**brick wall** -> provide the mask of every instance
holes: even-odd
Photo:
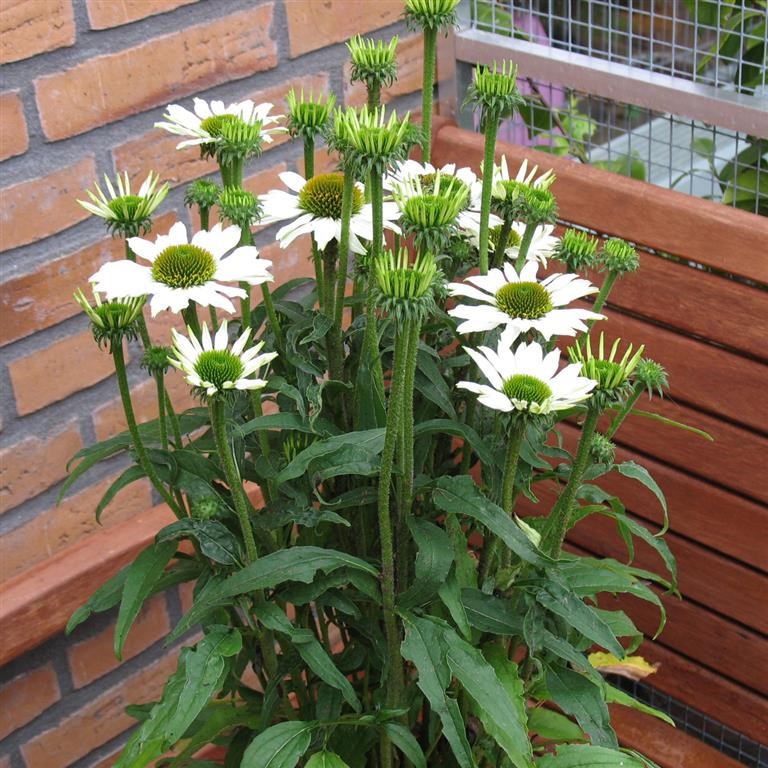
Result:
[[[105,237],[101,221],[87,215],[74,200],[102,174],[126,169],[135,183],[153,168],[173,187],[161,210],[155,231],[165,231],[176,218],[195,225],[182,203],[185,183],[215,171],[192,150],[175,151],[176,138],[152,128],[169,102],[190,103],[193,93],[206,99],[280,101],[290,86],[334,90],[345,104],[361,104],[365,92],[349,85],[345,42],[352,34],[369,32],[384,39],[401,34],[401,79],[384,97],[404,109],[419,103],[421,42],[402,27],[400,0],[5,0],[0,4],[0,59],[4,63],[0,94],[0,420],[0,581],[6,589],[26,588],[31,603],[42,589],[56,589],[57,584],[40,584],[41,568],[66,557],[97,530],[92,510],[122,465],[117,461],[101,465],[76,484],[58,508],[55,503],[69,457],[80,448],[124,428],[110,359],[93,345],[86,320],[70,297],[103,262],[122,257],[120,242]],[[0,768],[98,768],[109,766],[132,722],[123,712],[124,705],[156,697],[176,658],[162,647],[161,637],[182,613],[184,596],[174,592],[159,596],[146,606],[126,648],[125,661],[118,665],[111,653],[111,615],[103,615],[81,627],[71,637],[29,638],[26,647],[38,646],[0,668]],[[277,172],[301,169],[301,146],[281,137],[246,172],[246,186],[262,192],[276,184]],[[101,521],[106,529],[124,524],[156,503],[148,487],[133,485],[108,506]],[[307,272],[307,242],[288,253],[278,251],[272,227],[259,232],[258,244],[275,263],[278,280]],[[137,348],[128,349],[136,408],[143,418],[151,418],[154,394],[145,374],[137,368]],[[178,377],[168,383],[177,409],[190,403],[186,388]],[[151,329],[156,339],[166,339],[170,318],[161,316]]]

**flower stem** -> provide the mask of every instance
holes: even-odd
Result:
[[[303,142],[304,164],[305,179],[308,180],[314,176],[314,152],[315,146],[314,137],[310,136],[304,136]]]
[[[401,425],[406,368],[406,356],[408,344],[408,334],[400,331],[396,339],[391,388],[387,410],[385,440],[382,454],[378,493],[378,509],[382,570],[382,599],[389,664],[387,683],[387,706],[398,707],[403,688],[403,666],[400,651],[400,638],[395,611],[395,566],[392,524],[390,510],[391,484],[395,450]]]
[[[567,485],[549,515],[541,543],[541,548],[545,553],[554,558],[558,557],[569,526],[571,510],[590,458],[590,448],[601,412],[597,408],[589,407],[583,426],[580,440]]]
[[[113,357],[120,394],[128,428],[139,465],[147,476],[164,501],[179,519],[183,516],[176,503],[163,484],[149,458],[140,436],[131,400],[130,389],[127,378],[123,349],[121,344],[114,344],[111,349]]]
[[[366,291],[366,323],[364,341],[364,348],[368,353],[369,362],[379,359],[378,350],[378,337],[375,310],[376,306],[375,273],[374,266],[381,252],[381,246],[383,235],[383,198],[382,179],[380,173],[373,171],[370,176],[373,229],[373,235],[368,263],[368,275]]]
[[[186,324],[191,330],[199,340],[201,333],[200,325],[197,312],[197,305],[192,301],[190,301],[187,307],[182,312],[182,316]]]
[[[636,383],[633,391],[621,408],[616,414],[611,423],[608,429],[604,434],[605,438],[611,440],[625,419],[629,414],[642,393],[644,388],[640,382]]]
[[[212,429],[216,446],[232,496],[236,514],[238,518],[245,543],[247,562],[250,563],[256,560],[258,556],[253,532],[249,518],[247,502],[245,498],[243,486],[227,433],[223,398],[215,397],[209,403]]]
[[[154,376],[156,384],[157,397],[158,403],[158,420],[160,432],[160,439],[163,450],[168,450],[168,442],[166,418],[166,397],[164,379],[164,374],[159,370]]]
[[[500,268],[503,266],[506,253],[506,248],[513,223],[511,218],[505,216],[497,243],[494,249],[493,268]]]
[[[599,313],[606,302],[614,284],[618,276],[618,273],[611,271],[606,276],[593,305],[592,311]],[[594,321],[590,320],[588,324],[590,329]]]
[[[379,81],[370,83],[367,87],[367,105],[369,109],[375,109],[380,106],[381,100],[381,85]]]
[[[515,268],[518,273],[519,274],[526,262],[528,252],[534,235],[538,225],[534,222],[527,222],[519,248],[518,256],[516,261]]]
[[[496,138],[498,130],[499,118],[495,115],[488,115],[485,124],[485,137],[483,171],[483,179],[481,195],[481,209],[479,243],[479,266],[481,274],[485,275],[488,271],[488,256],[489,222],[495,151]]]
[[[430,163],[431,153],[433,100],[436,59],[437,35],[437,28],[424,28],[423,76],[422,107],[422,129],[423,133],[422,144],[422,163]]]

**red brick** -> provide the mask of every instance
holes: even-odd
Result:
[[[4,0],[0,17],[0,60],[7,63],[28,58],[37,54],[75,44],[75,31],[73,13],[71,0]]]
[[[87,0],[87,7],[91,29],[106,29],[126,24],[147,17],[167,12],[182,6],[197,2],[197,0],[122,0],[118,3],[113,0]]]
[[[91,331],[87,330],[59,341],[43,349],[13,361],[7,366],[16,400],[17,411],[19,415],[29,414],[100,382],[114,373],[114,366],[112,358],[108,351],[95,343]]]
[[[21,749],[28,768],[46,768],[69,765],[136,724],[135,720],[123,711],[128,704],[144,703],[158,698],[167,678],[175,670],[177,653],[174,651],[101,694],[57,725],[30,739]]]
[[[125,430],[127,426],[120,398],[116,398],[110,402],[96,409],[93,416],[97,440],[105,440]],[[157,418],[157,407],[156,386],[154,380],[149,378],[132,388],[132,401],[137,421],[140,423]],[[166,386],[174,406],[174,410],[178,413],[196,404],[191,395],[190,389],[179,372],[172,368],[166,377]],[[170,345],[170,337],[164,343]]]
[[[48,664],[15,677],[0,688],[0,739],[3,739],[11,733],[34,719],[61,698],[57,678],[52,665]]]
[[[95,510],[102,497],[117,476],[117,474],[68,498],[60,504],[37,515],[27,523],[14,529],[0,537],[0,583],[57,553],[97,530],[102,526],[107,528],[148,510],[152,504],[148,481],[139,481],[121,490],[103,512],[100,527],[95,518]]]
[[[0,161],[26,152],[29,142],[27,126],[22,104],[17,91],[8,91],[0,95]]]
[[[0,252],[43,239],[88,218],[90,214],[77,204],[76,197],[94,182],[96,173],[94,159],[91,155],[74,164],[44,176],[10,186],[0,190]]]
[[[311,260],[311,246],[309,236],[303,236],[291,244],[287,249],[281,249],[279,243],[275,242],[261,249],[261,257],[273,261],[272,273],[275,277],[276,286],[298,277],[314,277],[314,270]],[[260,301],[258,287],[256,295]]]
[[[7,281],[0,288],[0,309],[5,320],[0,326],[0,347],[11,342],[58,323],[81,312],[79,305],[72,298],[73,290],[78,286],[87,292],[88,279],[104,262],[124,258],[123,240],[108,238],[58,259],[47,261],[34,272]],[[178,217],[172,212],[159,217],[155,222],[154,231],[165,234]]]
[[[181,150],[175,150],[181,138],[159,129],[154,129],[113,149],[114,164],[121,171],[127,171],[130,177],[138,180],[145,178],[150,170],[158,172],[162,178],[174,186],[217,171],[216,162],[209,160],[200,160],[198,148],[192,147]],[[254,93],[236,95],[233,100],[251,99],[257,103],[268,102],[274,104],[273,114],[286,114],[285,96],[291,88],[311,90],[315,93],[327,93],[329,86],[329,77],[327,72],[315,75],[296,78]],[[289,140],[288,134],[275,134],[272,143],[264,144],[264,150],[267,151]],[[191,103],[183,105],[191,108]]]
[[[65,427],[53,435],[45,438],[29,437],[0,451],[0,514],[39,494],[66,476],[66,463],[83,446],[77,422],[73,420]]]
[[[64,71],[35,79],[36,98],[45,136],[52,141],[62,139],[166,103],[170,98],[176,98],[275,67],[277,63],[276,45],[269,35],[273,13],[273,3],[266,3],[250,9],[166,35],[125,50],[96,57]]]
[[[251,192],[256,195],[263,194],[272,189],[283,188],[279,178],[279,174],[287,170],[287,165],[283,162],[260,171],[243,179],[243,188]],[[200,227],[200,222],[199,213],[196,205],[191,211],[191,217],[193,228],[197,231]],[[218,209],[214,208],[211,212],[209,223],[209,228],[219,221],[218,213]],[[255,227],[253,231],[258,231],[264,227]]]
[[[402,0],[378,0],[374,2],[362,2],[358,0],[324,0],[320,2],[286,2],[286,10],[291,58],[329,45],[333,43],[345,41],[356,34],[363,34],[397,22],[402,17],[403,7]]]
[[[389,87],[382,90],[381,97],[382,103],[388,103],[397,97],[421,90],[423,78],[423,38],[421,34],[413,34],[399,40],[397,48],[397,80]],[[344,66],[343,74],[344,80],[344,103],[349,106],[361,106],[367,102],[367,91],[364,83],[360,82],[350,83],[351,71],[351,61],[347,61]]]
[[[120,663],[114,655],[114,624],[92,637],[70,647],[67,652],[72,678],[76,689],[85,686],[118,667]],[[170,622],[166,611],[164,595],[158,595],[143,606],[127,637],[123,651],[123,661],[133,658],[170,632]]]

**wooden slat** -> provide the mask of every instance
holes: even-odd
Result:
[[[705,714],[715,720],[760,743],[768,743],[768,698],[749,691],[716,673],[706,669],[656,642],[646,640],[638,651],[650,662],[658,665],[657,671],[647,682],[653,687]]]
[[[667,624],[659,639],[660,643],[754,691],[764,694],[768,693],[768,641],[756,633],[714,614],[695,604],[670,597],[662,597],[668,614]],[[632,617],[639,629],[651,637],[657,629],[659,617],[657,609],[650,604],[631,598],[624,597],[612,598],[607,596],[600,604],[609,609],[622,608]]]
[[[85,602],[92,593],[151,542],[158,530],[175,519],[166,506],[158,506],[121,524],[97,532],[59,553],[39,566],[8,581],[0,587],[0,665],[6,663],[62,631],[74,610]]]
[[[708,550],[673,533],[668,533],[665,538],[678,562],[679,588],[682,595],[737,621],[759,632],[768,633],[768,612],[764,610],[765,596],[768,592],[768,577]],[[612,520],[598,513],[580,521],[569,533],[568,541],[603,557],[611,557],[624,563],[628,558],[627,549]],[[522,498],[516,507],[516,513],[524,516],[547,514],[557,497],[557,490],[552,482],[537,484],[536,489],[539,505]],[[664,576],[669,576],[660,556],[645,543],[635,540],[635,556],[633,564]]]
[[[666,399],[662,402],[655,398],[644,410],[655,412],[672,419],[705,430],[715,439],[712,443],[688,432],[641,417],[634,417],[626,420],[617,434],[617,443],[652,456],[672,466],[694,473],[701,478],[734,490],[758,501],[768,502],[768,484],[764,481],[768,443],[768,439]],[[761,396],[755,392],[753,399]]]
[[[691,735],[649,715],[618,705],[609,705],[611,720],[622,746],[633,749],[656,762],[662,768],[743,768],[743,764],[736,761]]]
[[[730,273],[768,283],[768,259],[760,258],[768,241],[768,219],[723,205],[689,196],[538,151],[500,142],[496,150],[497,158],[505,154],[514,172],[524,158],[542,168],[553,168],[558,176],[554,191],[564,218],[592,229],[621,237],[657,250],[692,259]],[[483,155],[483,136],[447,125],[437,133],[432,156],[434,164],[456,162],[478,169]]]
[[[752,428],[768,430],[768,402],[754,395],[768,388],[768,366],[623,314],[615,310],[609,310],[605,313],[608,319],[595,325],[595,329],[604,330],[606,339],[612,341],[617,338],[637,345],[644,342],[647,356],[663,365],[669,374],[671,397],[718,414]]]
[[[610,304],[653,319],[682,331],[744,352],[750,355],[768,359],[765,341],[768,336],[768,292],[648,253],[642,253],[640,270],[615,282],[610,295]]]

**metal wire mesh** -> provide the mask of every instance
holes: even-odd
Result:
[[[761,744],[718,722],[693,708],[646,684],[617,677],[610,680],[613,684],[629,693],[638,700],[668,714],[675,722],[678,728],[717,749],[724,754],[752,768],[768,768],[768,745]]]
[[[764,104],[768,123],[768,88],[766,84],[768,40],[768,13],[760,0],[738,4],[739,13],[733,12],[734,4],[719,0],[672,2],[665,0],[586,0],[576,3],[565,0],[470,0],[472,24],[475,28],[684,79],[738,91]],[[531,80],[521,71],[521,89],[531,100],[518,118],[502,127],[501,138],[563,154],[662,186],[768,215],[768,141],[675,115]]]

